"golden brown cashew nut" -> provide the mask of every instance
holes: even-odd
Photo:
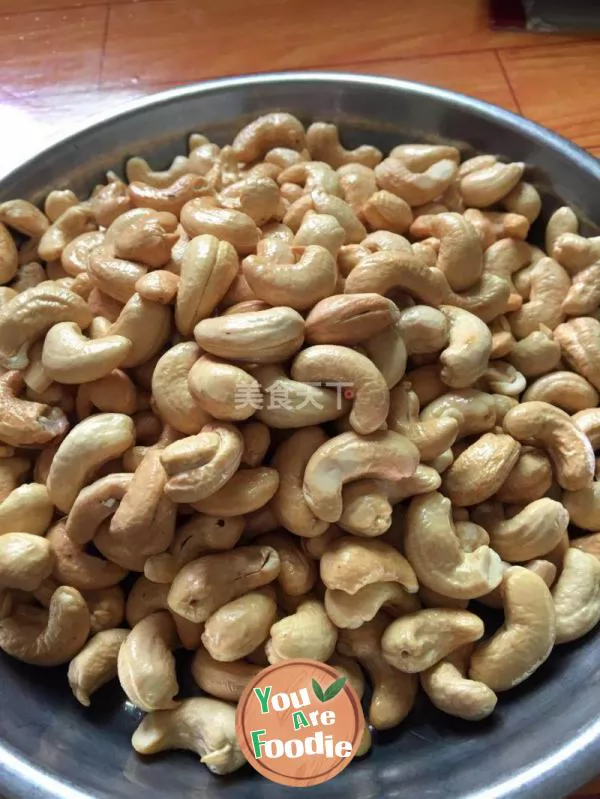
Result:
[[[585,635],[600,622],[600,561],[593,555],[576,548],[570,548],[565,555],[562,572],[552,590],[552,596],[556,613],[556,644],[566,643],[577,639]]]
[[[187,234],[191,237],[197,237],[210,234],[222,243],[227,243],[235,249],[240,255],[246,255],[254,251],[262,233],[252,218],[248,215],[239,211],[223,208],[207,207],[204,198],[189,200],[181,209],[181,223]]]
[[[506,164],[497,162],[497,163],[476,170],[463,175],[459,181],[460,191],[466,205],[476,208],[485,208],[500,201],[517,186],[523,175],[525,168],[525,164],[520,162]]]
[[[106,475],[80,490],[70,510],[66,520],[65,529],[66,534],[74,543],[82,546],[92,540],[98,528],[103,521],[113,514],[127,490],[133,479],[133,475],[123,473]]]
[[[206,424],[199,434],[175,442],[164,448],[158,457],[168,477],[164,491],[173,502],[197,502],[213,494],[226,485],[239,467],[243,451],[243,439],[237,429],[231,425],[221,424]]]
[[[132,343],[126,337],[114,335],[96,339],[91,339],[83,335],[78,325],[72,322],[62,322],[52,326],[46,335],[43,346],[42,359],[43,368],[50,378],[64,384],[78,384],[100,379],[121,365],[132,348]]]
[[[483,252],[476,231],[466,218],[457,213],[442,213],[433,215],[420,215],[411,226],[411,234],[419,239],[433,236],[440,239],[440,247],[436,265],[445,275],[453,291],[463,291],[475,285],[481,277],[483,270]]]
[[[414,704],[418,688],[418,679],[416,675],[404,673],[396,669],[384,660],[381,650],[381,638],[384,631],[389,624],[391,618],[381,611],[375,618],[356,629],[339,631],[338,650],[341,654],[358,660],[368,673],[373,685],[373,692],[368,713],[368,721],[375,729],[382,730],[397,726],[408,715]]]
[[[132,737],[132,746],[139,754],[153,754],[168,749],[189,749],[200,755],[200,760],[213,774],[229,774],[245,764],[245,758],[240,749],[235,730],[235,707],[224,702],[204,697],[183,700],[176,709],[153,712],[144,718]]]
[[[503,425],[505,431],[519,441],[544,449],[552,460],[556,479],[561,487],[571,492],[591,484],[594,475],[595,465],[593,450],[588,439],[574,424],[565,412],[545,402],[525,402],[510,410],[504,418]]]
[[[411,251],[389,250],[374,253],[360,260],[346,279],[344,292],[349,294],[374,292],[384,295],[393,289],[399,289],[422,302],[437,307],[449,299],[450,288],[444,275],[436,268],[429,267]]]
[[[245,361],[255,363],[277,363],[290,357],[301,347],[304,339],[304,320],[297,311],[285,306],[251,313],[241,313],[203,320],[195,326],[194,335],[199,345],[209,353],[225,359]]]
[[[349,594],[355,594],[367,585],[383,582],[393,582],[401,584],[408,593],[415,593],[418,588],[416,576],[407,559],[390,545],[377,540],[356,538],[352,536],[344,536],[331,542],[323,554],[320,563],[321,579],[328,589],[344,591]]]
[[[508,315],[509,322],[516,338],[521,339],[539,329],[541,323],[553,331],[562,322],[565,316],[563,309],[563,302],[571,284],[568,274],[557,262],[550,258],[543,258],[518,274],[523,277],[518,286],[520,292],[525,295],[527,299],[521,308]]]
[[[141,181],[157,188],[166,188],[171,185],[173,181],[190,171],[190,165],[187,157],[178,154],[174,159],[168,169],[161,171],[154,171],[150,166],[146,160],[140,157],[133,157],[128,159],[125,165],[125,169],[127,180],[131,183],[137,181]]]
[[[567,371],[558,371],[543,376],[532,382],[522,396],[523,402],[536,401],[542,401],[558,407],[571,414],[588,409],[597,407],[600,396],[594,387],[581,375]]]
[[[600,236],[587,238],[574,233],[567,232],[560,235],[555,239],[550,255],[562,265],[571,274],[576,274],[587,268],[600,259]]]
[[[382,154],[378,149],[369,145],[363,145],[350,150],[345,149],[340,143],[338,129],[336,125],[323,122],[315,122],[308,127],[306,134],[306,146],[313,160],[324,161],[336,169],[346,164],[360,164],[366,167],[374,167],[382,160]]]
[[[560,344],[555,338],[552,331],[544,325],[540,325],[540,330],[535,331],[519,341],[515,342],[507,358],[514,367],[526,377],[530,378],[539,376],[551,371],[556,368],[560,360],[561,352]]]
[[[404,478],[396,482],[377,480],[357,480],[345,486],[342,495],[344,509],[338,523],[341,528],[358,536],[375,537],[384,534],[392,524],[392,506],[406,498],[438,489],[441,484],[440,474],[430,466],[419,465],[412,476]]]
[[[301,122],[295,117],[287,113],[270,113],[257,118],[240,130],[233,141],[232,147],[236,158],[243,162],[248,163],[262,159],[269,150],[280,147],[301,151],[305,146],[305,133]]]
[[[120,335],[132,341],[132,347],[121,366],[125,368],[138,366],[154,357],[161,349],[167,341],[171,331],[171,312],[170,307],[143,299],[139,294],[135,293],[122,308],[117,319],[109,330],[110,335]]]
[[[388,611],[391,615],[396,616],[414,612],[420,609],[420,603],[416,596],[407,592],[398,582],[377,582],[366,585],[354,594],[349,594],[345,591],[326,588],[324,600],[326,612],[331,620],[338,628],[347,629],[356,629],[366,622],[371,621],[382,608]]]
[[[273,458],[273,466],[278,470],[280,478],[278,489],[271,502],[270,507],[281,525],[297,535],[309,538],[321,535],[328,528],[328,523],[316,517],[306,501],[302,488],[304,473],[310,458],[327,439],[321,427],[306,427],[294,433],[279,445]]]
[[[1,588],[18,589],[24,591],[35,591],[52,572],[54,565],[54,556],[49,542],[44,537],[18,532],[11,532],[0,536],[0,584]]]
[[[389,391],[382,375],[369,359],[357,352],[346,347],[335,345],[314,345],[303,350],[294,360],[291,370],[292,377],[296,380],[309,383],[330,383],[350,386],[354,394],[353,408],[350,417],[350,422],[356,431],[364,435],[372,433],[382,427],[388,414],[389,406]]]
[[[13,279],[17,272],[19,263],[16,244],[11,234],[6,226],[0,221],[0,285],[8,283]]]
[[[44,202],[44,212],[48,219],[52,222],[56,221],[67,208],[75,206],[80,202],[72,190],[53,190],[47,196]]]
[[[600,321],[590,317],[582,317],[577,319],[573,319],[558,326],[555,331],[555,338],[561,347],[562,355],[573,369],[588,380],[600,392],[600,350],[598,346],[600,339]]]
[[[45,486],[37,483],[28,483],[13,489],[5,499],[0,502],[0,536],[12,532],[22,532],[34,535],[44,535],[53,516],[54,508]]]
[[[270,664],[279,663],[286,660],[298,658],[308,658],[324,662],[328,660],[334,652],[338,635],[337,630],[329,619],[321,602],[314,600],[307,600],[299,605],[295,613],[285,617],[273,624],[270,630],[270,637],[266,645],[266,654]]]
[[[489,517],[489,521],[480,521],[490,535],[491,545],[504,561],[521,562],[542,557],[550,552],[560,541],[569,523],[569,514],[560,502],[544,497],[530,503],[509,519]]]
[[[570,521],[577,526],[585,530],[596,532],[600,531],[600,483],[594,482],[593,484],[577,491],[565,491],[562,497],[562,501],[569,514]]]
[[[397,324],[405,344],[408,355],[430,354],[440,352],[446,345],[448,341],[448,321],[446,316],[440,311],[425,305],[415,305],[401,311]]]
[[[403,234],[408,230],[413,220],[413,213],[411,207],[405,200],[389,191],[373,191],[359,210],[362,217],[371,229],[389,231],[394,233]]]
[[[34,618],[21,618],[18,611],[11,616],[0,620],[0,649],[18,660],[35,665],[49,667],[64,664],[73,658],[83,647],[88,637],[90,628],[89,610],[81,594],[75,588],[63,586],[57,589],[52,596],[48,612],[43,611]]]
[[[447,317],[449,325],[448,333],[449,339],[448,345],[440,355],[440,361],[443,366],[441,373],[442,380],[451,387],[457,389],[470,387],[478,378],[482,376],[487,368],[492,344],[492,335],[487,325],[475,315],[459,308],[441,305],[439,310]]]
[[[187,246],[182,261],[175,310],[175,321],[178,331],[184,335],[190,335],[199,321],[210,316],[218,304],[222,300],[238,272],[239,262],[234,247],[226,241],[220,241],[215,235],[198,235],[191,240]]]
[[[225,663],[221,661],[214,660],[205,650],[199,649],[192,660],[191,669],[192,675],[196,683],[205,693],[222,700],[236,702],[240,699],[246,684],[261,670],[261,666],[250,663],[242,660]]]
[[[252,590],[268,584],[277,578],[280,567],[279,557],[276,551],[270,547],[249,546],[238,548],[232,551],[211,555],[206,555],[185,565],[175,577],[168,594],[168,604],[172,611],[195,623],[205,621],[219,608],[228,602]]]
[[[152,374],[152,394],[156,409],[162,420],[184,434],[197,434],[209,420],[209,415],[199,403],[189,387],[188,378],[190,371],[200,356],[200,351],[195,343],[186,341],[175,345],[166,351],[159,359]]]
[[[494,428],[496,424],[496,408],[492,395],[473,389],[464,389],[444,394],[426,404],[420,415],[421,422],[448,417],[455,418],[459,424],[456,438],[459,439],[467,436],[486,432]],[[411,373],[407,377],[413,388],[415,384]]]
[[[509,568],[504,576],[502,587],[505,615],[504,624],[491,638],[477,646],[471,659],[469,674],[470,679],[481,681],[496,692],[510,689],[521,683],[535,672],[548,658],[555,642],[556,628],[556,615],[551,594],[543,579],[527,569],[518,566]]]
[[[176,178],[169,186],[163,188],[154,186],[141,181],[132,181],[126,189],[134,206],[148,208],[162,212],[168,212],[178,215],[185,203],[198,197],[205,196],[211,193],[206,180],[203,176],[189,173]]]
[[[500,489],[518,460],[521,448],[520,444],[510,436],[490,432],[483,435],[460,454],[445,473],[442,483],[444,492],[454,505],[463,506],[475,505],[488,499]]]
[[[243,274],[252,290],[257,297],[273,305],[281,305],[300,310],[307,310],[320,300],[328,296],[334,291],[337,278],[337,269],[334,258],[324,246],[312,245],[303,249],[297,262],[285,263],[276,263],[260,256],[245,260],[243,264]]]
[[[467,611],[447,608],[421,610],[405,615],[391,623],[384,632],[381,641],[382,654],[386,661],[401,671],[409,673],[418,673],[430,668],[457,648],[480,639],[484,632],[484,624],[478,616]]]
[[[226,421],[238,421],[248,419],[264,403],[259,382],[251,375],[238,366],[221,361],[211,356],[204,355],[196,360],[187,374],[187,383],[191,394],[196,404],[205,415],[206,421],[210,417]],[[189,344],[188,342],[176,346],[182,347]]]
[[[92,416],[75,425],[60,445],[52,461],[47,480],[47,486],[51,500],[62,512],[69,512],[79,492],[94,471],[107,462],[122,455],[129,447],[133,446],[135,430],[132,420],[122,414],[105,413]]]
[[[78,205],[66,209],[60,217],[53,222],[43,234],[38,244],[39,257],[48,262],[60,260],[62,252],[68,243],[83,233],[95,228],[95,226],[91,221],[93,216],[90,208],[83,205]]]
[[[174,698],[179,690],[175,669],[175,660],[171,651],[177,644],[178,639],[174,622],[170,614],[165,611],[158,611],[138,622],[122,644],[118,653],[118,675],[121,685],[129,700],[137,707],[147,713],[160,709],[166,710],[177,707],[178,703]]]
[[[119,259],[114,257],[111,249],[107,246],[102,245],[93,250],[89,255],[87,268],[87,272],[94,287],[120,303],[126,303],[135,292],[135,285],[143,277],[148,274],[147,268],[130,260]]]
[[[342,488],[344,484],[362,477],[371,477],[394,481],[411,476],[418,465],[419,455],[417,448],[405,437],[391,431],[386,431],[364,436],[360,436],[353,432],[345,433],[337,436],[319,447],[310,458],[304,474],[303,490],[306,501],[315,515],[325,521],[334,522],[340,518],[343,510],[342,501]]]
[[[89,707],[91,703],[90,696],[101,687],[117,677],[117,661],[120,648],[128,636],[129,632],[123,629],[109,629],[100,632],[94,636],[74,659],[70,662],[68,672],[68,682],[75,697],[84,707]]]
[[[290,534],[283,531],[277,531],[262,535],[255,540],[256,544],[263,546],[269,546],[277,551],[280,561],[280,571],[277,579],[283,593],[288,597],[302,596],[312,590],[317,578],[317,572],[313,560],[309,558]]]
[[[408,167],[416,172],[422,172],[441,160],[446,159],[453,161],[458,164],[460,157],[460,151],[455,147],[447,145],[425,144],[418,144],[410,143],[395,146],[390,152],[389,157],[400,160]]]
[[[533,223],[541,213],[542,203],[540,195],[536,188],[531,184],[522,180],[517,186],[506,195],[501,201],[502,206],[509,212],[525,216],[529,223]]]
[[[61,409],[42,403],[28,401],[17,396],[24,387],[23,373],[15,371],[10,371],[0,375],[0,441],[4,444],[12,446],[22,446],[46,444],[55,438],[62,435],[68,428],[68,420]]]
[[[519,457],[502,485],[493,497],[500,502],[516,504],[528,503],[543,497],[550,488],[552,483],[552,470],[551,463],[547,455],[542,451],[522,447]]]
[[[91,253],[102,245],[105,237],[105,233],[98,231],[91,231],[82,234],[71,241],[65,248],[61,256],[61,265],[65,272],[72,277],[76,277],[80,274],[87,274],[90,261]]]
[[[499,584],[502,578],[502,564],[499,556],[487,546],[480,546],[472,552],[465,551],[461,546],[451,518],[451,502],[436,491],[412,499],[406,516],[404,545],[406,555],[420,582],[429,588],[445,596],[458,599],[471,599],[489,592]]]
[[[379,188],[387,190],[403,199],[411,206],[420,206],[432,201],[444,192],[456,177],[457,171],[457,165],[454,160],[443,158],[436,161],[422,171],[414,171],[403,161],[395,157],[388,157],[375,167],[375,175]]]
[[[140,277],[134,285],[134,289],[143,299],[167,305],[173,303],[177,295],[180,281],[179,276],[171,272],[164,270],[155,270]]]
[[[122,623],[125,615],[125,599],[123,590],[119,585],[97,590],[84,591],[83,595],[90,612],[90,628],[93,635],[104,630],[114,628]]]
[[[253,404],[259,404],[257,400],[263,400],[256,413],[256,418],[270,427],[284,429],[300,428],[337,419],[346,414],[349,408],[349,401],[343,396],[341,386],[333,385],[329,388],[324,388],[317,384],[290,379],[279,365],[266,364],[252,369],[253,376],[258,380],[264,396],[249,398]]]
[[[89,325],[92,319],[92,313],[84,300],[72,291],[46,281],[41,284],[22,292],[9,302],[0,307],[0,367],[22,369],[28,365],[27,351],[32,343],[58,322],[70,321],[76,323],[83,329]]]
[[[127,570],[116,564],[85,552],[81,545],[73,542],[65,532],[65,522],[63,518],[51,528],[47,535],[47,539],[54,555],[54,563],[52,574],[58,583],[70,585],[83,591],[100,589],[114,586],[123,580],[127,574]]]
[[[201,641],[211,657],[221,662],[235,661],[248,655],[254,650],[268,637],[270,629],[277,617],[277,606],[270,588],[251,592],[229,602],[217,610],[207,619]]]
[[[416,445],[419,451],[421,460],[428,461],[435,459],[454,444],[459,428],[459,421],[451,416],[437,418],[433,417],[423,421],[419,421],[419,401],[415,392],[410,391],[410,381],[403,381],[392,390],[390,396],[390,410],[387,420],[390,429],[405,436]]]
[[[221,489],[202,500],[191,505],[197,510],[205,514],[227,517],[245,515],[263,507],[272,499],[276,492],[279,484],[279,475],[275,469],[268,467],[258,467],[253,469],[246,468],[238,471]]]
[[[373,170],[360,164],[353,163],[340,166],[337,171],[339,178],[339,184],[341,191],[341,195],[357,214],[359,214],[369,199],[377,190],[377,186]]]
[[[421,685],[432,703],[441,711],[468,721],[479,721],[491,715],[497,705],[497,695],[485,684],[466,677],[473,648],[472,644],[466,644],[450,653],[435,665],[420,674]]]
[[[389,389],[393,388],[405,375],[407,354],[402,332],[397,324],[391,324],[382,332],[369,338],[361,343],[361,347],[383,376]]]
[[[175,529],[176,509],[164,493],[167,476],[161,464],[159,451],[150,448],[145,454],[110,521],[110,534],[126,545],[130,545],[138,554],[146,556],[165,551],[171,544]]]
[[[245,526],[245,519],[241,517],[226,518],[196,514],[179,528],[167,552],[151,556],[147,559],[144,565],[145,576],[154,583],[171,584],[181,567],[208,552],[232,549],[240,539]]]

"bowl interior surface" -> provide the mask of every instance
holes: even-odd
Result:
[[[544,221],[557,206],[567,202],[581,215],[584,234],[599,233],[600,214],[594,201],[599,187],[600,167],[595,159],[559,137],[505,111],[465,97],[419,85],[378,78],[312,73],[298,73],[217,81],[157,95],[68,138],[0,180],[0,201],[18,196],[40,201],[51,188],[71,188],[83,196],[112,169],[123,175],[124,160],[131,155],[146,155],[155,168],[165,168],[176,153],[185,152],[187,134],[198,130],[223,145],[250,118],[270,110],[289,110],[307,122],[316,119],[338,122],[346,147],[370,142],[385,151],[404,141],[456,142],[465,153],[490,152],[528,164],[526,176],[542,193],[545,208],[533,235],[541,244]],[[375,735],[377,744],[368,757],[354,763],[331,782],[304,791],[313,798],[466,799],[501,797],[560,798],[592,777],[600,768],[600,722],[597,718],[597,700],[600,677],[600,637],[593,632],[582,641],[557,648],[547,663],[525,684],[502,696],[493,717],[474,725],[439,713],[423,697],[400,728]],[[258,795],[270,799],[290,795],[294,791],[263,780],[248,767],[228,778],[213,777],[191,753],[175,752],[142,760],[131,750],[130,737],[141,717],[113,684],[95,695],[90,709],[83,709],[70,694],[64,668],[44,670],[26,666],[0,654],[0,794],[9,799],[63,799],[146,797],[249,799]],[[187,656],[182,656],[181,681],[186,694],[198,693],[185,676]]]

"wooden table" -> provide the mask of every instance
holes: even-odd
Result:
[[[0,171],[4,171],[54,137],[72,130],[92,115],[160,89],[217,76],[285,69],[336,69],[379,74],[421,81],[463,92],[519,112],[565,135],[600,156],[600,93],[598,89],[600,38],[490,31],[484,0],[428,0],[424,2],[345,0],[305,0],[301,5],[288,0],[37,0],[0,0],[0,122],[4,145],[0,151]],[[576,796],[600,796],[600,779]]]

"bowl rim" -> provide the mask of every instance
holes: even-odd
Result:
[[[81,135],[109,124],[115,119],[130,116],[145,109],[189,96],[204,95],[230,88],[283,83],[300,83],[305,82],[347,84],[369,87],[380,87],[415,95],[424,96],[459,105],[471,113],[475,112],[483,117],[493,117],[521,134],[525,133],[544,144],[558,151],[567,158],[574,160],[584,169],[591,172],[600,180],[600,159],[565,137],[519,114],[492,103],[465,94],[419,82],[365,73],[355,73],[343,71],[299,70],[247,74],[193,82],[151,93],[143,97],[117,104],[114,109],[96,114],[67,135],[60,130],[50,137],[44,146],[31,155],[27,155],[9,170],[0,174],[0,183],[9,178],[15,173],[32,165],[39,158],[47,155],[56,148],[69,144]]]
[[[146,96],[115,105],[114,109],[96,114],[67,135],[62,131],[56,131],[42,148],[18,161],[11,169],[0,175],[0,185],[17,173],[35,166],[36,162],[57,148],[74,142],[82,135],[149,108],[183,98],[204,95],[247,86],[310,83],[361,86],[366,89],[379,87],[414,96],[426,96],[493,120],[529,137],[544,147],[550,147],[600,180],[600,160],[567,138],[519,114],[468,95],[418,82],[371,74],[340,71],[295,71],[256,73],[194,82],[151,93]],[[537,796],[536,787],[559,766],[569,766],[569,772],[587,780],[597,775],[600,746],[600,718],[593,720],[574,738],[565,742],[548,756],[507,778],[496,786],[501,792],[494,795],[500,798],[529,784]],[[17,751],[0,739],[0,788],[7,791],[7,797],[20,797],[23,778],[28,779],[31,795],[40,799],[93,799],[88,794],[71,785],[65,783],[33,762],[21,759]],[[489,793],[485,790],[471,793],[463,799],[488,799]],[[578,788],[564,773],[560,784],[572,791]]]

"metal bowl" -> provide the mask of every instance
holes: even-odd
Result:
[[[421,85],[387,79],[339,74],[299,73],[238,78],[182,88],[148,98],[69,137],[14,171],[0,182],[0,200],[21,196],[39,200],[53,187],[69,187],[83,194],[101,181],[106,168],[121,169],[127,156],[144,153],[157,168],[166,166],[172,156],[184,150],[186,134],[200,130],[224,144],[245,120],[271,109],[289,110],[307,121],[316,118],[339,122],[347,146],[370,142],[385,150],[401,141],[447,141],[459,143],[466,151],[493,152],[528,164],[528,179],[536,183],[544,195],[544,219],[557,204],[567,202],[580,212],[586,233],[597,232],[600,164],[576,146],[521,117],[467,97]],[[521,687],[502,695],[494,716],[474,725],[439,713],[423,699],[399,728],[377,736],[377,745],[368,757],[353,764],[331,782],[306,791],[313,797],[409,799],[496,799],[500,797],[533,797],[559,799],[600,771],[600,722],[596,706],[600,681],[600,637],[593,633],[576,644],[558,647],[544,666]],[[190,753],[173,752],[151,759],[140,759],[130,747],[130,739],[140,717],[113,685],[96,694],[91,709],[84,709],[70,696],[64,669],[40,670],[0,657],[0,793],[8,799],[84,799],[101,799],[221,797],[228,799],[279,799],[293,791],[266,781],[247,767],[230,778],[213,777]]]

